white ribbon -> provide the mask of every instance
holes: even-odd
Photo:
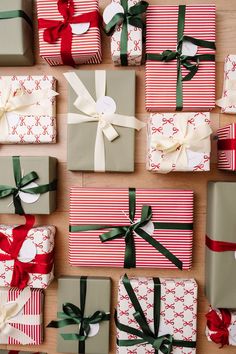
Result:
[[[105,153],[104,134],[109,141],[111,142],[119,136],[113,125],[130,128],[138,130],[142,129],[146,124],[132,116],[128,116],[115,113],[111,114],[101,114],[96,111],[96,103],[95,101],[75,72],[69,72],[64,74],[65,77],[77,95],[78,96],[73,105],[84,114],[74,113],[68,113],[68,124],[79,124],[85,122],[98,122],[95,145],[94,160],[94,171],[105,172]],[[106,92],[106,71],[100,70],[95,72],[95,78],[96,98],[98,99],[105,96]]]
[[[31,93],[29,93],[21,87],[18,89],[13,89],[11,79],[10,77],[4,77],[0,82],[0,93],[1,91],[0,99],[0,142],[6,142],[9,134],[9,126],[7,117],[7,113],[12,113],[24,115],[48,115],[48,106],[44,104],[43,100],[50,99],[58,94],[53,90],[48,89],[44,89],[36,90]]]
[[[0,343],[7,344],[6,338],[10,337],[15,340],[19,341],[22,345],[35,344],[35,341],[25,333],[18,329],[13,327],[12,324],[33,325],[41,323],[41,315],[27,315],[23,314],[23,308],[27,303],[31,297],[31,291],[29,287],[26,287],[19,295],[17,299],[13,301],[8,302],[8,291],[1,291],[0,298]]]
[[[216,105],[224,109],[226,109],[232,106],[236,105],[236,80],[233,80],[229,79],[231,80],[226,80],[226,85],[225,87],[226,95],[216,101]]]

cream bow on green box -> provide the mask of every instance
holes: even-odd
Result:
[[[146,124],[132,116],[122,115],[117,113],[107,114],[98,113],[96,107],[96,102],[78,76],[73,72],[70,72],[63,74],[76,94],[77,98],[74,103],[74,107],[85,114],[75,113],[68,113],[68,124],[80,124],[86,122],[98,122],[96,136],[94,156],[94,170],[98,172],[104,172],[106,169],[106,161],[105,154],[104,135],[111,143],[114,139],[119,138],[119,135],[115,128],[117,126],[132,128],[138,130],[142,129]],[[95,72],[95,77],[96,99],[103,98],[106,94],[106,71],[100,70]]]
[[[223,97],[216,101],[216,105],[224,109],[224,110],[233,106],[236,106],[236,80],[228,79],[230,80],[226,80]]]

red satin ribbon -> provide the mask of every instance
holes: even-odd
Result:
[[[221,139],[223,140],[218,140],[218,150],[236,150],[236,139]]]
[[[36,255],[32,261],[28,263],[24,263],[20,261],[17,257],[30,229],[33,227],[35,221],[35,217],[30,215],[25,215],[26,221],[25,225],[21,225],[14,228],[12,232],[13,239],[12,243],[7,236],[0,232],[0,249],[7,254],[0,254],[0,261],[14,260],[14,266],[12,278],[11,283],[11,287],[16,287],[20,289],[24,289],[27,285],[29,280],[29,273],[47,274],[51,272],[53,265],[53,257],[54,253],[53,251],[49,253],[45,254],[40,254]]]
[[[218,241],[210,239],[207,235],[206,238],[206,246],[211,250],[215,252],[221,252],[232,251],[236,251],[236,243],[227,242],[223,241]]]
[[[86,23],[90,23],[90,28],[94,27],[99,29],[100,16],[98,11],[95,11],[80,15],[74,16],[74,0],[58,0],[58,9],[59,13],[63,16],[64,20],[49,20],[41,18],[38,21],[38,25],[40,29],[45,28],[44,33],[44,41],[45,41],[51,44],[56,42],[61,37],[61,54],[62,60],[65,65],[75,66],[75,63],[73,59],[71,50],[72,48],[72,31],[71,24]]]
[[[229,310],[223,309],[219,309],[222,317],[222,319],[215,310],[211,310],[206,316],[207,320],[207,325],[210,330],[217,333],[215,333],[211,334],[210,337],[212,341],[218,344],[221,344],[221,348],[225,345],[229,345],[229,332],[228,328],[231,323],[231,314]]]
[[[7,353],[10,354],[18,354],[21,352],[19,351],[11,350]],[[34,354],[41,354],[38,352],[34,352]]]

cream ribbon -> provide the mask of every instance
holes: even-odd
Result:
[[[31,94],[24,90],[23,88],[19,87],[19,89],[13,89],[10,77],[4,77],[0,82],[0,93],[1,91],[0,100],[0,142],[6,142],[9,134],[9,126],[7,117],[7,113],[12,113],[24,115],[48,115],[48,105],[43,104],[45,99],[50,99],[58,94],[54,90],[46,89],[35,90]],[[38,103],[42,103],[40,105]]]
[[[181,116],[176,125],[179,131],[176,135],[170,137],[166,136],[153,136],[151,139],[151,147],[163,153],[164,155],[160,163],[160,167],[161,172],[166,173],[170,172],[173,168],[173,163],[176,167],[176,170],[184,170],[188,165],[188,159],[187,150],[195,152],[204,153],[208,154],[211,150],[211,144],[209,138],[212,132],[212,130],[209,125],[205,123],[198,126],[194,129],[188,124],[188,119]]]
[[[5,344],[9,344],[6,340],[10,337],[15,340],[19,341],[23,345],[31,344],[35,344],[35,341],[30,337],[19,329],[13,327],[12,324],[33,325],[41,323],[41,315],[27,315],[23,314],[23,308],[31,297],[31,291],[29,287],[26,287],[19,295],[17,299],[13,301],[8,302],[8,290],[2,290],[0,296],[0,343]]]
[[[216,105],[224,109],[226,109],[232,106],[236,105],[236,80],[233,80],[229,79],[231,80],[226,80],[226,84],[225,89],[227,92],[227,96],[223,97],[216,101]]]
[[[78,96],[73,105],[84,114],[74,113],[68,113],[68,124],[79,124],[85,122],[98,122],[95,145],[94,158],[94,170],[98,172],[105,172],[105,151],[104,136],[111,142],[119,136],[113,125],[130,128],[138,130],[142,129],[146,124],[132,116],[128,116],[115,113],[111,114],[101,114],[96,111],[96,103],[95,101],[75,72],[69,72],[64,74],[65,77],[77,95]],[[106,92],[106,71],[100,70],[95,72],[95,77],[96,99],[98,99],[105,96]]]

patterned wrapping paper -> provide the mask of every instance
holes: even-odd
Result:
[[[176,93],[177,71],[177,61],[174,60],[166,62],[147,60],[146,65],[146,109],[152,112],[163,111],[167,112],[176,110]],[[146,24],[147,22],[146,41],[146,53],[161,53],[166,50],[176,50],[177,40],[178,6],[164,6],[150,5],[147,11]],[[183,90],[183,111],[208,111],[215,107],[215,61],[203,61],[199,63],[199,68],[197,74],[189,81],[182,82]],[[193,37],[204,40],[215,42],[215,5],[210,5],[188,6],[186,8],[184,35]],[[197,54],[214,54],[214,50],[202,47],[198,47]],[[188,70],[182,67],[182,77],[188,74]]]
[[[75,64],[98,64],[102,61],[100,28],[93,28],[89,28],[87,32],[80,35],[72,34],[72,49],[71,51]],[[61,56],[61,39],[57,40],[56,43],[51,44],[44,41],[43,37],[44,29],[39,29],[39,48],[40,52],[39,55],[50,65],[64,65]],[[63,20],[63,18],[58,11],[57,5],[57,1],[53,0],[37,0],[37,17],[50,20]],[[80,15],[99,10],[98,1],[96,0],[74,0],[75,11],[74,16]]]
[[[185,190],[136,189],[136,208],[135,221],[140,219],[143,205],[150,205],[152,208],[152,222],[157,221],[161,223],[180,223],[180,229],[164,230],[156,229],[151,237],[158,241],[183,262],[183,269],[190,269],[192,262],[192,244],[193,230],[183,230],[181,224],[187,223],[191,227],[193,220],[193,192]],[[129,217],[129,189],[107,189],[85,188],[72,187],[70,193],[70,225],[107,225],[112,227],[122,225],[130,226]],[[69,262],[73,266],[116,267],[124,267],[125,242],[122,238],[102,243],[99,236],[108,230],[102,229],[79,232],[70,232],[69,237]],[[162,268],[172,268],[177,269],[175,265],[142,238],[135,235],[136,255],[136,267],[140,267],[151,268],[155,267]]]
[[[172,334],[175,340],[196,341],[197,307],[197,284],[194,279],[178,279],[160,278],[161,288],[161,297],[160,320],[159,336],[167,334]],[[154,287],[153,278],[131,278],[130,282],[135,293],[143,310],[149,326],[152,331],[154,330],[153,305],[154,303]],[[135,311],[133,306],[127,293],[121,277],[119,282],[117,316],[121,323],[132,327],[136,329],[140,328],[133,316]],[[130,354],[134,353],[143,354],[154,354],[155,351],[150,344],[141,344],[133,346],[125,347],[117,346],[117,354]],[[172,354],[192,354],[196,353],[196,348],[190,348],[173,347]],[[117,337],[119,340],[134,339],[138,337],[136,337],[122,331],[117,330]]]
[[[225,127],[218,129],[217,133],[218,141],[218,168],[224,170],[228,170],[235,171],[236,169],[236,143],[235,145],[236,139],[236,123],[231,123],[233,124],[228,125]]]
[[[33,143],[37,144],[44,143],[56,143],[56,98],[50,95],[38,104],[47,107],[47,115],[39,115],[27,114],[27,107],[19,114],[12,112],[6,112],[9,132],[7,139],[3,139],[0,134],[0,143],[9,144],[13,144],[17,143],[24,144]],[[11,90],[13,91],[14,97],[20,89],[31,95],[37,94],[41,90],[56,90],[56,79],[52,76],[33,76],[29,75],[27,76],[11,76],[13,77],[3,76],[0,77],[0,88],[5,79],[11,79]],[[1,88],[0,90],[0,95],[2,95]]]
[[[155,114],[151,114],[148,124],[148,140],[147,144],[148,148],[147,153],[147,170],[159,173],[165,173],[173,171],[210,171],[210,151],[200,152],[192,151],[191,148],[186,148],[187,160],[187,165],[175,163],[175,161],[178,162],[181,156],[176,149],[174,151],[166,152],[157,149],[155,145],[159,138],[169,138],[171,144],[172,139],[180,142],[182,138],[181,124],[184,118],[187,123],[187,133],[185,138],[194,131],[196,131],[204,125],[210,125],[210,113],[157,113]],[[210,135],[205,139],[207,139],[210,150]],[[181,148],[185,148],[183,144]]]

